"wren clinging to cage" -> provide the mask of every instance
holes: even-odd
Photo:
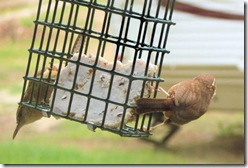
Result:
[[[213,75],[209,74],[201,74],[191,80],[183,81],[173,86],[168,90],[168,94],[167,98],[163,99],[141,98],[136,101],[137,107],[136,112],[139,114],[146,113],[163,112],[166,119],[163,123],[173,123],[181,125],[181,124],[185,124],[202,116],[206,112],[211,101],[216,92],[215,79]]]
[[[53,87],[51,86],[46,85],[42,83],[37,82],[30,80],[28,84],[28,86],[23,98],[23,102],[27,102],[31,101],[31,103],[36,103],[36,101],[38,105],[42,105],[47,104],[49,103],[49,99],[53,90]],[[32,123],[42,118],[43,115],[42,115],[41,111],[37,110],[37,109],[22,105],[19,105],[16,115],[17,125],[13,134],[13,139],[14,139],[20,129],[21,128],[25,125]],[[53,67],[51,68],[45,68],[43,75],[44,80],[43,81],[47,82],[52,83],[56,80],[54,80],[55,77],[56,79],[58,70],[57,66],[53,65]],[[41,71],[37,73],[37,78],[41,78],[42,71]]]
[[[37,82],[30,80],[26,91],[24,95],[23,102],[29,102],[32,95],[32,99],[31,103],[34,103],[39,102],[36,104],[41,105],[48,104],[50,98],[53,91],[53,87],[51,86],[46,85],[42,83]],[[38,110],[37,109],[22,105],[19,105],[16,116],[17,124],[17,125],[13,134],[13,140],[22,126],[32,123],[42,118],[43,114]],[[59,69],[56,64],[51,67],[47,67],[44,69],[43,76],[45,82],[54,83],[54,82],[57,78],[58,71]],[[72,53],[76,53],[79,49],[81,44],[82,37],[83,36],[79,34],[77,37],[72,50]],[[37,78],[41,78],[42,71],[37,72]],[[57,119],[60,117],[52,115]],[[63,69],[64,65],[62,65]]]

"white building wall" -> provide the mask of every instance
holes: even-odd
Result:
[[[242,70],[244,69],[244,21],[229,20],[206,17],[198,16],[175,10],[173,16],[173,21],[176,22],[176,26],[171,27],[169,38],[167,45],[167,49],[172,52],[165,58],[165,65],[170,65],[235,65]],[[199,1],[187,0],[187,3],[194,4],[200,7],[220,11],[237,14],[244,14],[244,3],[241,1],[233,1],[229,0],[228,3],[221,1],[203,0],[206,2],[200,4]]]
[[[244,22],[242,21],[220,19],[200,16],[174,10],[172,21],[176,23],[176,26],[171,26],[167,43],[166,49],[172,52],[164,58],[164,63],[166,66],[185,65],[234,65],[244,71]],[[182,2],[206,9],[223,12],[244,15],[244,2],[240,0],[203,0],[199,1],[195,0],[176,0],[176,2]],[[139,22],[130,24],[130,30],[128,34],[128,39],[136,39]],[[120,18],[113,16],[112,20],[115,24],[112,28],[115,35],[119,33],[120,22]],[[142,11],[142,6],[138,5],[144,3],[143,0],[135,0],[134,9]],[[126,59],[131,59],[130,56],[134,55],[134,51],[127,51]],[[125,1],[119,0],[115,2],[117,6],[123,6]],[[156,0],[154,0],[153,4],[156,8]],[[160,18],[163,18],[163,12],[161,12]],[[156,39],[160,38],[155,36]],[[154,13],[153,9],[151,12]]]

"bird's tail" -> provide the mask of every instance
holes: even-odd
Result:
[[[174,104],[174,103],[173,99],[161,99],[145,98],[141,98],[136,101],[137,108],[136,109],[136,113],[140,114],[149,113],[163,112],[164,111],[171,110],[171,108]]]

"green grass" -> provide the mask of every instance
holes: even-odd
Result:
[[[127,138],[98,129],[94,132],[89,131],[86,125],[64,119],[60,119],[58,123],[44,131],[39,131],[38,127],[42,127],[42,124],[46,124],[41,122],[34,125],[25,126],[19,133],[14,141],[10,139],[13,130],[8,130],[5,135],[0,136],[2,140],[0,143],[0,151],[5,151],[0,153],[0,163],[9,164],[229,164],[242,163],[242,135],[236,136],[217,136],[210,141],[202,141],[200,137],[198,139],[196,134],[206,136],[206,131],[211,137],[211,130],[218,130],[217,123],[201,129],[202,133],[198,132],[198,127],[194,123],[184,127],[182,133],[177,133],[174,139],[171,140],[167,148],[160,147],[156,148],[151,144],[142,142],[137,138]],[[212,114],[203,118],[202,123],[206,122],[213,116],[217,116],[221,119],[222,113]],[[233,122],[228,117],[223,117],[228,124]],[[235,118],[241,118],[242,114],[237,112]],[[57,121],[49,121],[52,119],[47,119],[47,124]],[[152,136],[159,136],[155,134]]]
[[[3,45],[1,45],[0,50],[0,54],[1,68],[7,68],[17,70],[21,70],[25,69],[25,65],[27,61],[29,52],[28,51],[29,46],[31,42],[31,40],[27,40],[29,41],[13,42],[8,42],[7,44]]]
[[[53,131],[42,134],[36,134],[35,132],[24,137],[25,131],[19,134],[23,134],[14,141],[7,140],[0,142],[0,151],[6,151],[0,153],[0,163],[9,164],[160,164],[173,161],[173,154],[170,154],[164,150],[158,151],[153,150],[149,147],[136,148],[135,146],[131,145],[135,139],[129,138],[120,138],[120,136],[112,134],[108,132],[98,130],[94,132],[87,130],[86,126],[76,123],[67,121],[63,121],[57,128],[56,131]]]
[[[225,146],[222,138],[217,139],[213,143],[209,142],[200,143],[195,139],[191,139],[197,143],[193,144],[181,145],[172,145],[168,148],[154,148],[152,145],[144,143],[136,138],[123,138],[105,131],[98,130],[94,133],[88,130],[85,125],[80,125],[80,124],[64,120],[57,127],[41,133],[35,131],[35,129],[29,130],[25,128],[22,130],[14,141],[6,137],[0,143],[0,151],[5,151],[0,153],[0,163],[9,164],[229,164],[242,163],[242,157],[236,163],[232,155],[237,157],[241,154],[234,151],[231,155],[228,148],[232,147],[232,141],[226,142],[230,145]],[[184,141],[182,136],[178,135],[178,138]]]
[[[125,148],[116,150],[115,148],[109,149],[101,149],[101,148],[90,151],[76,148],[71,146],[60,146],[52,144],[43,144],[31,142],[11,142],[2,142],[0,148],[1,151],[6,151],[0,153],[0,162],[7,164],[158,164],[165,163],[169,160],[173,160],[172,155],[162,151],[150,151],[150,152],[145,149],[140,150],[130,149],[130,151],[123,149]],[[185,162],[183,159],[181,163]]]
[[[78,151],[74,149],[68,148],[63,149],[63,147],[53,146],[44,144],[40,144],[23,142],[16,142],[12,141],[14,142],[5,142],[1,143],[1,148],[0,146],[1,151],[5,151],[6,152],[1,152],[0,157],[0,161],[1,163],[10,164],[36,164],[43,163],[47,164],[58,163],[58,161],[62,163],[68,163],[69,160],[72,163],[76,161],[78,159],[72,156],[77,155],[75,156],[83,157],[83,155]]]
[[[24,130],[20,132],[20,136],[13,141],[7,140],[0,142],[0,151],[6,151],[0,153],[0,163],[11,164],[155,164],[178,163],[186,163],[191,161],[179,156],[175,158],[173,152],[165,150],[156,150],[149,146],[137,144],[137,139],[131,138],[121,138],[120,136],[104,131],[98,129],[94,132],[87,130],[86,126],[74,122],[64,121],[59,124],[55,131],[50,131],[40,134],[35,132],[27,134]],[[26,134],[28,136],[22,136]]]
[[[9,43],[0,47],[0,63],[1,61],[0,74],[1,81],[0,84],[0,90],[4,89],[5,90],[9,90],[10,93],[16,94],[20,93],[22,88],[21,89],[21,84],[23,81],[22,77],[25,75],[26,67],[28,59],[28,50],[27,52],[28,45],[28,41],[24,41],[21,43],[13,43]]]
[[[23,88],[23,83],[19,82],[21,83],[17,83],[12,86],[7,87],[4,89],[8,90],[11,95],[20,95]]]

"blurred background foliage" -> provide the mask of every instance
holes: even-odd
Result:
[[[22,78],[25,73],[33,31],[33,19],[34,21],[38,1],[28,0],[5,1],[0,0],[0,81],[0,94],[1,98],[0,107],[0,163],[5,164],[75,164],[79,163],[86,164],[244,164],[244,111],[239,110],[235,111],[211,110],[205,115],[198,120],[181,127],[166,144],[159,146],[149,143],[138,138],[125,138],[98,129],[94,132],[89,131],[85,125],[62,119],[56,120],[53,118],[45,118],[33,124],[25,126],[19,133],[14,141],[12,139],[12,134],[16,125],[16,112],[22,89],[23,82]],[[168,132],[168,127],[165,126],[154,131],[150,139],[156,140]]]

